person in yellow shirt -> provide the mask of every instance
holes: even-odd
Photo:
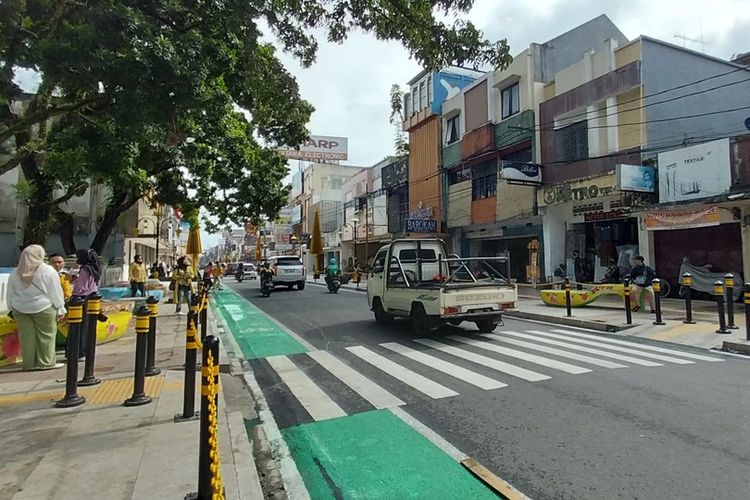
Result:
[[[66,302],[72,295],[72,285],[70,280],[70,276],[64,269],[65,265],[65,261],[62,255],[58,254],[52,254],[49,258],[49,263],[57,272],[60,278],[60,282],[62,287],[64,298]]]
[[[221,290],[223,285],[222,281],[222,277],[224,273],[223,264],[218,264],[212,268],[212,276],[217,289]]]
[[[193,284],[194,274],[191,266],[192,262],[189,256],[183,256],[178,259],[172,275],[172,278],[175,283],[175,299],[176,307],[175,312],[182,316],[181,307],[183,301],[187,303],[189,308],[193,289]]]
[[[131,297],[136,297],[137,292],[141,292],[141,296],[145,297],[145,285],[147,278],[147,270],[140,255],[135,255],[134,262],[130,264],[129,271],[129,277],[131,288]]]

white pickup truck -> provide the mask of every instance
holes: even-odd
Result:
[[[381,248],[375,256],[368,281],[368,303],[374,313],[376,322],[381,324],[390,323],[395,316],[411,318],[414,330],[421,333],[437,330],[446,323],[457,325],[464,321],[474,322],[482,333],[492,332],[500,322],[503,310],[514,308],[517,301],[517,288],[497,269],[502,265],[509,266],[509,256],[494,257],[462,258],[448,254],[446,244],[440,239],[399,239]]]

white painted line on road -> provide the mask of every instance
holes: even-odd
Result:
[[[496,389],[508,386],[506,384],[458,366],[435,357],[397,343],[396,342],[379,344],[383,347],[386,348],[427,366],[486,390]]]
[[[581,367],[541,356],[496,345],[485,340],[481,340],[457,335],[451,335],[446,338],[459,342],[473,346],[478,348],[523,360],[572,374],[579,374],[591,372],[590,369]]]
[[[340,417],[348,415],[335,402],[286,356],[275,356],[266,358],[270,365],[313,419],[317,421]]]
[[[263,393],[252,372],[245,372],[243,377],[251,391],[254,399],[259,419],[262,423],[262,428],[266,435],[273,458],[279,465],[279,470],[288,498],[304,500],[310,500],[310,496],[299,471],[286,443],[281,434]]]
[[[532,382],[551,379],[549,376],[511,364],[491,358],[433,340],[426,338],[421,339],[414,339],[415,342],[449,354],[498,371]]]
[[[444,452],[456,461],[460,462],[468,458],[468,455],[462,452],[434,431],[418,420],[401,408],[391,408],[390,411],[396,416],[435,445]]]
[[[535,330],[527,330],[527,332],[550,338],[587,345],[638,356],[675,364],[694,364],[694,361],[657,354],[653,354],[648,352],[644,352],[633,348],[627,348],[596,341],[583,339],[559,334],[546,332]]]
[[[324,351],[313,351],[306,354],[313,359],[329,372],[378,409],[390,408],[400,406],[405,404],[405,402],[393,395],[340,360],[329,353]]]
[[[523,334],[518,332],[504,331],[504,334],[529,340],[562,347],[568,349],[575,350],[627,362],[638,365],[650,367],[663,366],[662,364],[657,363],[636,358],[613,353],[569,343],[550,339],[534,335]]]
[[[507,338],[496,334],[488,334],[483,337],[493,340],[546,353],[586,363],[593,365],[611,369],[620,368],[625,368],[628,366],[606,360],[602,360],[588,356],[558,349],[511,338]]]
[[[354,346],[345,348],[353,354],[366,362],[433,399],[437,399],[459,395],[458,393],[394,362],[362,346]]]
[[[587,335],[568,330],[555,329],[551,331],[554,332],[581,338],[594,339],[601,342],[613,344],[624,345],[635,347],[638,349],[664,353],[710,362],[723,361],[723,359],[676,350],[663,348],[627,341],[608,338],[602,338],[602,336]]]

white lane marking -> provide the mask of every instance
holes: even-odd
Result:
[[[283,484],[290,498],[305,500],[310,500],[310,496],[295,462],[292,457],[286,442],[282,436],[264,395],[252,372],[243,373],[243,377],[251,391],[256,405],[258,416],[262,423],[262,428],[268,439],[270,449],[274,459],[279,465],[279,469]]]
[[[413,340],[415,342],[449,354],[493,369],[531,382],[551,379],[551,377],[501,361],[471,352],[457,347],[432,340],[427,338]]]
[[[555,329],[551,331],[554,332],[581,338],[594,339],[601,342],[612,344],[625,345],[638,348],[638,349],[664,353],[680,356],[693,359],[712,362],[723,361],[723,359],[676,350],[663,348],[616,339],[608,338],[602,338],[602,336],[590,335],[580,333],[567,330]]]
[[[384,348],[388,349],[434,369],[447,374],[483,389],[488,390],[506,387],[508,385],[498,381],[458,366],[435,357],[394,342],[379,344]]]
[[[317,421],[340,417],[348,415],[336,403],[286,356],[273,356],[266,359],[292,393],[313,419]]]
[[[587,345],[638,356],[675,364],[694,364],[694,361],[641,351],[636,349],[627,348],[595,341],[553,333],[535,330],[527,330],[527,332],[543,336],[547,338],[551,338],[579,344]]]
[[[548,344],[601,356],[627,362],[638,365],[652,367],[664,365],[657,363],[636,358],[613,353],[569,343],[546,338],[540,336],[524,334],[518,332],[504,331],[504,334],[529,340]]]
[[[329,353],[324,351],[313,351],[306,354],[313,359],[329,372],[378,409],[389,408],[404,405],[404,402],[355,370],[351,367]]]
[[[456,396],[458,393],[394,362],[362,346],[354,346],[345,348],[351,353],[384,372],[428,396],[434,399]]]
[[[504,337],[496,334],[488,334],[483,337],[493,340],[546,353],[586,363],[593,365],[611,369],[628,367],[621,364],[584,355],[558,349],[551,347],[531,343],[516,339]]]
[[[457,335],[451,335],[446,338],[485,350],[516,358],[572,374],[579,374],[591,372],[590,369],[581,367],[541,356],[496,345],[485,340],[481,340]]]
[[[393,414],[423,436],[456,461],[460,462],[468,458],[468,455],[462,452],[431,429],[401,408],[391,408],[390,410]]]

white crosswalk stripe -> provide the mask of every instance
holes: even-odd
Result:
[[[537,355],[496,345],[487,341],[456,335],[451,335],[446,338],[485,350],[501,354],[506,356],[524,360],[533,363],[572,374],[578,374],[591,372],[590,369],[585,368]]]
[[[570,337],[555,333],[544,332],[537,330],[527,330],[527,332],[546,337],[581,344],[602,348],[624,353],[675,364],[694,364],[694,361],[658,354],[654,354],[649,352],[645,352],[635,349],[612,345],[592,340],[589,340],[576,337]]]
[[[595,339],[601,342],[612,344],[631,346],[637,345],[638,349],[675,355],[698,360],[712,362],[724,361],[723,359],[671,349],[662,348],[654,346],[642,344],[635,344],[632,342],[608,338],[603,338],[600,336],[595,336],[567,330],[555,329],[551,332],[559,333],[571,336],[590,339]]]
[[[325,351],[311,351],[306,354],[361,396],[377,409],[390,408],[400,406],[405,404],[402,400],[396,397],[355,370],[344,362]]]
[[[448,362],[441,359],[424,353],[397,343],[392,342],[380,344],[381,346],[434,369],[486,390],[508,387],[507,385],[501,382]]]
[[[375,367],[433,399],[437,399],[459,395],[457,392],[431,380],[424,376],[400,365],[362,346],[355,346],[345,348],[351,353]]]
[[[510,331],[504,331],[502,335],[509,335],[515,337],[565,348],[571,350],[575,350],[604,357],[615,359],[633,364],[650,367],[663,366],[662,364],[618,354],[571,343],[546,338],[537,335],[533,335]]]
[[[593,365],[611,369],[620,368],[625,368],[628,366],[607,360],[603,360],[585,355],[541,345],[512,338],[505,337],[495,334],[487,334],[482,337],[496,341],[541,352],[582,362]]]
[[[269,364],[312,418],[317,421],[346,416],[346,412],[340,407],[300,369],[289,359],[285,356],[274,356],[265,359]]]
[[[504,362],[446,344],[429,339],[415,339],[414,342],[422,344],[437,350],[493,369],[519,378],[533,382],[550,379],[550,377],[539,373]]]

